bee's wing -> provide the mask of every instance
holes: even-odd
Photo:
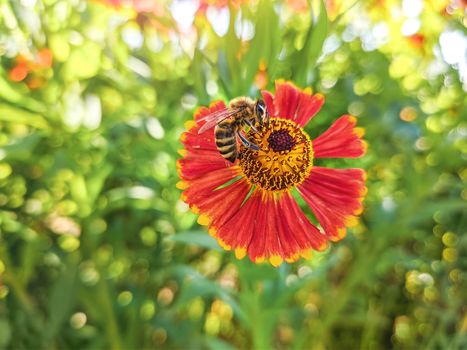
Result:
[[[224,110],[217,111],[210,114],[200,119],[199,121],[205,121],[205,124],[199,129],[198,134],[200,134],[210,129],[223,120],[224,120],[230,117],[238,112],[238,109],[222,109]]]

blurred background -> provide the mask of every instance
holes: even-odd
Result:
[[[0,349],[38,348],[121,349],[149,348],[164,349],[467,349],[467,339],[466,132],[467,50],[466,1],[458,0],[273,0],[198,0],[0,0]],[[352,113],[366,130],[369,152],[361,159],[322,162],[330,167],[361,167],[367,169],[369,190],[362,219],[345,239],[309,260],[277,268],[235,260],[231,252],[222,251],[180,200],[175,165],[181,132],[197,106],[245,95],[258,98],[260,89],[271,89],[278,78],[290,80],[301,87],[311,86],[326,96],[326,104],[307,129],[313,139],[343,113]]]

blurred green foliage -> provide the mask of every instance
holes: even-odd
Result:
[[[467,287],[466,148],[466,71],[445,50],[457,42],[442,42],[456,35],[466,41],[463,1],[270,1],[28,0],[0,2],[0,348],[118,348],[299,349],[384,348],[467,349],[466,291]],[[275,79],[290,79],[301,87],[310,86],[326,95],[326,106],[307,128],[314,138],[337,117],[348,112],[356,115],[370,145],[368,155],[360,160],[325,162],[326,166],[359,166],[368,170],[368,195],[362,220],[343,241],[308,260],[277,268],[234,259],[197,226],[195,217],[179,199],[175,167],[180,133],[196,106],[241,95],[258,96],[260,88],[273,89]],[[407,23],[419,23],[415,31]]]

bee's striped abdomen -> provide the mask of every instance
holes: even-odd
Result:
[[[228,119],[221,122],[216,126],[215,131],[215,137],[216,145],[220,153],[224,158],[233,163],[237,157],[237,144],[235,132],[235,123],[231,120]]]

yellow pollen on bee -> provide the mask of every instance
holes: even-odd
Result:
[[[257,126],[258,132],[250,130],[247,136],[249,140],[259,146],[260,150],[256,151],[242,145],[239,152],[240,167],[247,180],[252,184],[263,190],[271,192],[279,192],[287,190],[296,186],[303,182],[309,176],[313,162],[313,154],[312,143],[308,135],[293,121],[279,118],[272,118],[268,125]]]

